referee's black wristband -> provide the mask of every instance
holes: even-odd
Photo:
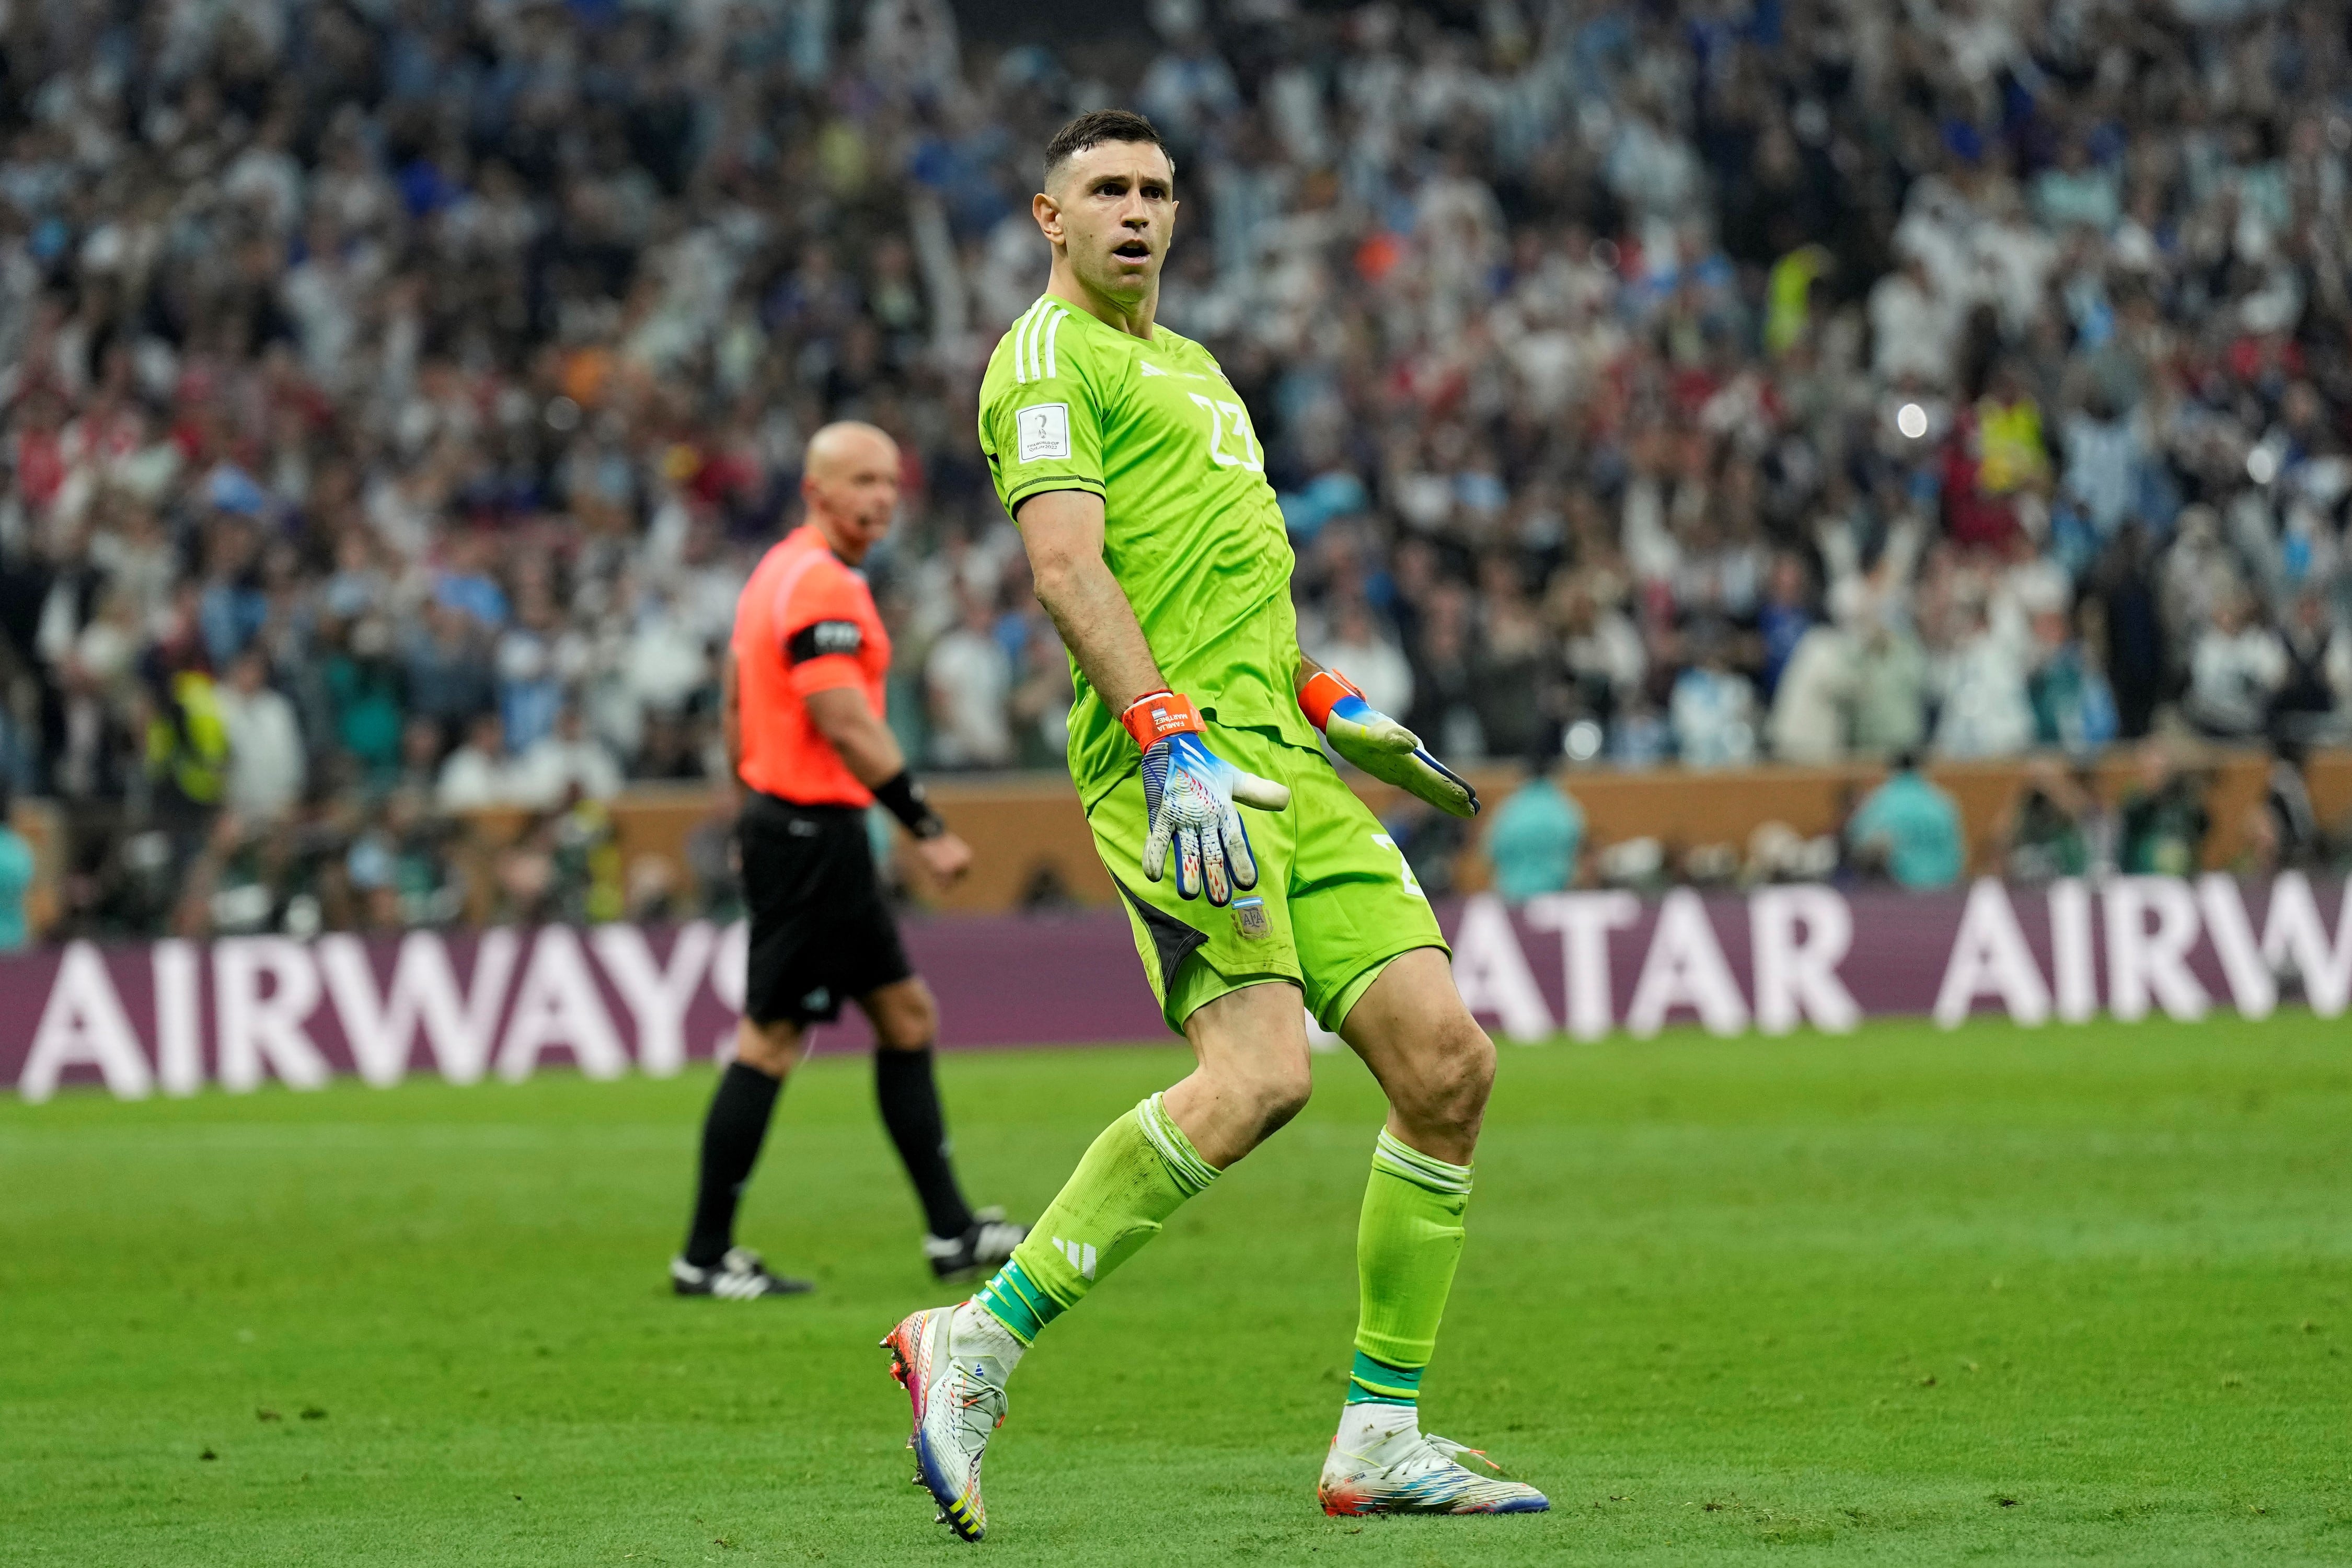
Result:
[[[946,833],[946,825],[927,801],[921,786],[909,770],[903,770],[873,789],[874,797],[885,806],[919,839],[935,838]]]

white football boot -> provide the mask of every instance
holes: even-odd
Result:
[[[908,1446],[915,1454],[914,1483],[925,1487],[939,1506],[939,1519],[963,1541],[979,1542],[986,1531],[986,1513],[981,1489],[981,1468],[987,1443],[1004,1416],[1009,1398],[1001,1383],[983,1375],[981,1366],[969,1360],[961,1363],[949,1352],[951,1328],[958,1308],[950,1306],[918,1311],[898,1323],[880,1343],[892,1353],[891,1374],[908,1394],[912,1419]]]
[[[808,1293],[815,1288],[809,1280],[776,1276],[768,1270],[759,1254],[740,1246],[730,1247],[718,1263],[707,1268],[691,1265],[682,1257],[674,1258],[669,1268],[673,1291],[679,1296],[705,1296],[726,1300],[741,1300]]]
[[[1349,1406],[1320,1475],[1317,1493],[1326,1514],[1339,1516],[1393,1513],[1455,1514],[1539,1512],[1549,1510],[1548,1498],[1532,1487],[1503,1478],[1499,1468],[1482,1452],[1419,1430],[1415,1412],[1409,1406],[1358,1405]],[[1491,1475],[1472,1468],[1465,1460],[1474,1460]]]
[[[1003,1208],[992,1206],[974,1212],[974,1224],[959,1237],[926,1237],[922,1247],[935,1278],[942,1283],[970,1279],[1000,1267],[1027,1235],[1028,1226],[1006,1220]]]

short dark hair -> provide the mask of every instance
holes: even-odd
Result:
[[[1173,156],[1156,127],[1143,115],[1125,109],[1095,110],[1079,115],[1064,125],[1046,144],[1043,168],[1045,183],[1049,184],[1055,170],[1069,157],[1100,144],[1120,142],[1148,143],[1159,147],[1173,170]]]

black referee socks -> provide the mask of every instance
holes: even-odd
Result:
[[[709,1108],[702,1135],[698,1191],[686,1251],[686,1262],[700,1268],[716,1265],[732,1244],[733,1224],[740,1196],[760,1152],[782,1082],[738,1061],[728,1065]]]
[[[924,1208],[929,1233],[942,1238],[961,1237],[975,1222],[955,1180],[934,1077],[931,1047],[906,1051],[878,1045],[874,1051],[877,1097],[883,1120]]]
[[[734,1220],[743,1189],[757,1162],[782,1083],[740,1062],[730,1063],[709,1106],[702,1135],[698,1187],[685,1261],[700,1268],[714,1266],[732,1244]],[[961,1237],[975,1222],[954,1177],[933,1072],[933,1053],[929,1047],[912,1051],[878,1047],[875,1050],[876,1092],[882,1118],[923,1206],[929,1233],[941,1237]]]

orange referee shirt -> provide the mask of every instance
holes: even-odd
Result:
[[[848,769],[808,714],[805,699],[809,693],[843,687],[862,689],[877,718],[884,715],[891,646],[864,577],[835,556],[816,527],[803,524],[771,548],[753,573],[739,599],[732,635],[742,752],[739,776],[753,790],[801,805],[867,805],[874,797]]]

